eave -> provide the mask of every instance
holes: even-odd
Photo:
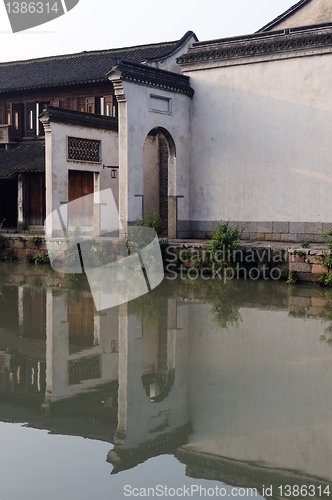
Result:
[[[183,71],[203,69],[204,68],[254,63],[279,59],[305,56],[309,56],[317,54],[330,53],[332,50],[332,22],[327,24],[287,29],[237,37],[192,44],[187,53],[177,58],[177,63],[181,65]]]

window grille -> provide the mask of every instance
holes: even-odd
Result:
[[[74,385],[78,384],[82,381],[101,378],[100,357],[99,355],[94,355],[86,357],[68,361],[69,381],[69,385]]]
[[[100,141],[94,140],[77,138],[73,137],[68,137],[68,159],[71,160],[90,162],[100,162]]]

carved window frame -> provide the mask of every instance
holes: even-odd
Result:
[[[66,151],[67,161],[70,162],[89,164],[96,165],[101,165],[102,161],[101,140],[88,138],[69,136],[67,136],[66,145]],[[78,141],[86,142],[87,144],[91,143],[95,143],[98,147],[98,160],[92,159],[83,159],[81,156],[81,159],[78,155],[76,158],[71,156],[69,151],[71,140]]]

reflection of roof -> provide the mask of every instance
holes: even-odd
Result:
[[[320,484],[323,491],[327,485],[327,480],[323,478],[309,475],[302,471],[277,468],[260,462],[248,461],[244,461],[228,458],[214,454],[197,451],[189,446],[185,446],[178,449],[175,453],[175,457],[182,463],[186,464],[186,476],[197,479],[204,479],[216,481],[240,488],[256,488],[258,493],[263,495],[262,486],[265,485],[272,486],[272,494],[271,498],[276,500],[280,498],[278,489],[280,485],[307,485],[305,486],[313,485],[317,488]]]
[[[258,33],[271,30],[272,29],[277,25],[299,10],[305,5],[311,2],[311,0],[300,0],[299,2],[294,5],[277,17],[264,26],[259,30],[256,32]]]
[[[113,469],[111,474],[115,474],[121,471],[129,469],[134,467],[150,458],[163,454],[168,453],[187,443],[188,435],[193,432],[192,425],[189,423],[176,428],[170,432],[161,433],[158,437],[147,441],[135,448],[124,448],[119,442],[124,442],[125,434],[121,437],[118,432],[115,435],[115,446],[108,454],[107,461],[113,465]]]
[[[105,441],[114,444],[114,436],[117,426],[117,407],[111,407],[100,402],[112,396],[117,401],[118,383],[116,381],[103,384],[87,392],[83,392],[70,397],[64,398],[54,403],[42,404],[45,399],[45,393],[41,392],[28,394],[19,388],[15,391],[0,391],[0,422],[25,422],[25,426],[39,429],[47,429],[53,434],[69,435]]]
[[[90,127],[102,129],[118,130],[118,120],[116,117],[112,117],[100,115],[78,111],[70,110],[62,108],[47,106],[40,115],[50,119],[50,121],[74,124],[79,125],[86,127]]]
[[[43,172],[45,169],[45,145],[44,140],[40,142],[31,144],[23,144],[15,145],[7,149],[4,148],[0,149],[0,179],[9,179],[15,177],[17,174],[25,172]]]
[[[0,422],[20,423],[24,422],[26,427],[31,427],[37,429],[45,429],[54,434],[74,436],[80,436],[84,438],[93,439],[113,443],[113,438],[116,428],[116,424],[115,419],[108,419],[108,423],[104,422],[100,422],[96,417],[92,418],[84,416],[84,408],[81,415],[78,410],[76,415],[68,414],[44,415],[41,411],[40,405],[32,407],[31,401],[26,401],[26,406],[21,405],[19,401],[12,401],[8,402],[0,395]],[[34,401],[38,400],[36,395]]]
[[[87,52],[28,60],[4,63],[0,64],[0,93],[19,90],[66,85],[107,81],[106,73],[110,71],[119,59],[135,62],[151,62],[161,60],[170,57],[186,44],[192,36],[197,37],[192,31],[188,31],[180,40],[132,47]]]

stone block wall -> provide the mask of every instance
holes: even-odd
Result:
[[[299,249],[289,250],[289,270],[296,273],[296,278],[300,281],[318,281],[322,274],[328,274],[328,268],[321,266],[323,255],[327,253],[326,250],[303,249]]]
[[[322,231],[326,232],[332,229],[332,222],[288,222],[276,221],[272,222],[234,221],[230,221],[230,226],[234,227],[238,224],[243,231],[241,240],[262,241],[298,242],[323,243],[324,241],[321,236]],[[207,239],[211,238],[213,230],[213,222],[217,223],[221,221],[178,221],[178,239]]]
[[[12,250],[12,251],[18,260],[24,260],[25,256],[28,254],[35,256],[35,255],[42,256],[47,252],[47,248],[45,239],[41,237],[41,241],[36,246],[36,243],[32,241],[29,241],[30,237],[23,237],[19,239],[15,236],[11,237],[8,237],[7,248]]]

